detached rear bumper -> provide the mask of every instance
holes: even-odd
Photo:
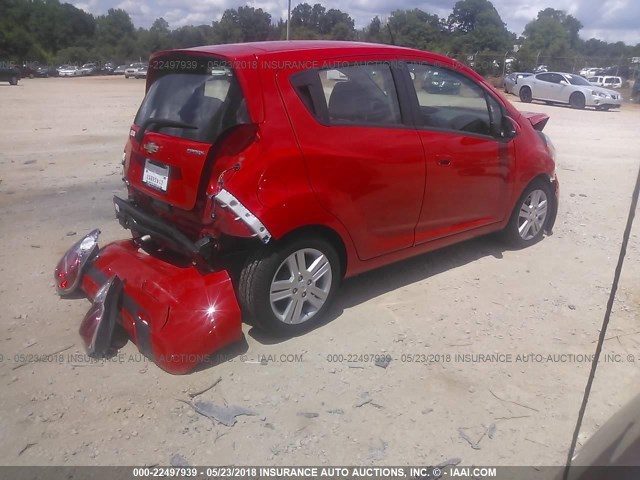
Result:
[[[90,298],[94,299],[102,286],[115,277],[121,280],[122,286],[116,295],[116,321],[125,331],[141,352],[167,372],[177,374],[188,373],[212,353],[241,338],[241,315],[231,280],[226,270],[204,274],[191,265],[187,266],[175,265],[140,251],[132,239],[114,242],[94,251],[90,259],[82,264],[78,285]],[[91,337],[87,331],[86,318],[81,332],[89,350],[91,346],[87,338]]]

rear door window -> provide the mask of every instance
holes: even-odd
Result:
[[[542,81],[548,82],[552,82],[553,84],[553,75],[549,73],[544,73],[536,75],[536,79]]]
[[[396,125],[402,122],[398,97],[390,66],[384,63],[350,65],[304,72],[292,79],[296,91],[307,108],[321,123],[332,125]],[[314,95],[314,89],[321,90],[320,94]]]
[[[157,60],[149,66],[150,74],[155,78],[144,99],[133,123],[140,126],[154,119],[175,121],[184,124],[185,128],[167,127],[161,129],[161,133],[177,137],[208,143],[214,143],[220,134],[229,128],[241,124],[250,122],[245,100],[234,71],[223,61],[214,62],[191,59],[172,61]],[[148,125],[153,129],[153,124]]]

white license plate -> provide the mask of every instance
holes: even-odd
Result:
[[[155,163],[146,158],[142,181],[146,184],[161,191],[167,191],[169,175],[169,167]]]

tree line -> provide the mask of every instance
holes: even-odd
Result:
[[[631,57],[640,56],[640,44],[631,47],[622,42],[609,43],[596,39],[584,40],[578,35],[583,26],[579,20],[563,11],[550,8],[541,11],[526,26],[521,37],[509,31],[490,0],[459,0],[447,18],[418,9],[396,9],[384,18],[374,17],[365,28],[356,29],[354,20],[348,13],[337,9],[327,9],[321,4],[300,3],[291,12],[290,39],[355,40],[399,45],[446,54],[471,64],[482,73],[501,67],[501,62],[508,57],[514,58],[513,68],[530,69],[541,63],[562,70],[629,62]],[[0,0],[0,60],[17,62],[36,61],[47,63],[122,62],[147,58],[152,51],[214,44],[286,39],[286,21],[274,18],[262,9],[246,6],[226,10],[220,19],[209,24],[172,29],[164,18],[157,18],[149,29],[135,27],[128,13],[121,9],[109,9],[105,15],[94,16],[60,0]]]

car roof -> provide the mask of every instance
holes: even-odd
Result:
[[[415,52],[418,50],[397,46],[362,42],[319,40],[298,40],[288,41],[270,41],[215,45],[188,48],[187,51],[195,51],[203,53],[208,53],[231,57],[270,53],[272,54],[310,50],[330,50],[344,53],[345,50],[356,50],[361,53],[369,53],[394,51]]]

